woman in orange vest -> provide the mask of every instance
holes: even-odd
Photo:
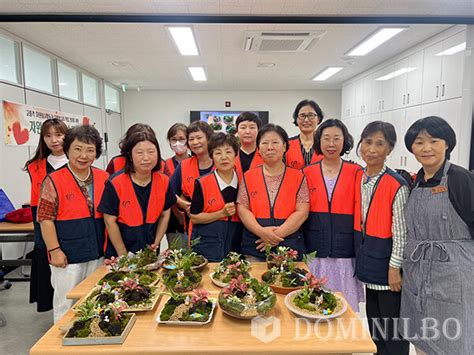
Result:
[[[318,161],[323,157],[314,151],[314,133],[318,125],[322,122],[324,115],[319,105],[315,101],[305,99],[298,103],[293,114],[293,124],[298,127],[300,131],[299,135],[289,139],[289,147],[286,153],[286,165],[292,168],[299,169]]]
[[[124,169],[111,177],[107,184],[99,206],[99,211],[103,213],[108,233],[108,239],[106,243],[106,257],[121,255],[125,255],[129,252],[136,252],[143,249],[148,245],[154,244],[159,246],[167,227],[170,214],[170,207],[176,202],[176,198],[169,186],[169,177],[158,171],[161,161],[159,145],[154,133],[147,131],[141,131],[130,135],[127,140],[123,142],[123,149],[126,160]]]
[[[105,234],[105,228],[102,215],[97,209],[100,200],[108,177],[106,172],[91,165],[102,153],[102,140],[97,130],[93,126],[85,125],[70,129],[65,137],[63,146],[69,161],[67,165],[51,173],[44,179],[39,200],[37,219],[40,224],[43,238],[46,245],[51,271],[51,281],[54,289],[53,306],[55,323],[72,307],[73,301],[66,298],[67,293],[75,286],[102,264]]]
[[[344,124],[339,119],[330,119],[323,122],[315,132],[315,153],[323,155],[323,159],[304,168],[303,172],[306,176],[310,197],[310,209],[309,216],[303,227],[305,237],[307,252],[317,252],[314,262],[309,265],[311,272],[319,278],[328,277],[327,287],[332,290],[342,292],[354,310],[358,312],[359,304],[364,298],[363,285],[354,275],[354,202],[356,174],[362,168],[356,164],[342,160],[341,156],[350,152],[353,146],[353,139]]]
[[[263,261],[265,257],[265,249],[267,245],[273,247],[280,245],[289,247],[298,251],[299,259],[305,253],[305,244],[301,226],[308,216],[309,206],[309,200],[307,184],[303,173],[299,170],[287,167],[283,162],[283,157],[288,147],[288,136],[284,129],[274,124],[267,124],[259,132],[257,138],[257,145],[265,164],[257,168],[248,170],[245,174],[239,187],[238,202],[238,214],[244,225],[242,240],[242,254],[246,255],[251,261]]]
[[[215,165],[216,170],[196,180],[190,211],[190,218],[193,224],[191,240],[199,238],[199,242],[194,247],[195,251],[213,262],[219,262],[231,251],[240,252],[242,230],[240,221],[236,212],[236,201],[238,189],[238,176],[234,169],[234,161],[239,149],[238,141],[234,135],[226,134],[221,132],[213,135],[209,143],[209,151]]]
[[[238,117],[236,121],[237,133],[241,145],[235,160],[235,168],[240,181],[247,170],[263,164],[263,161],[257,148],[256,139],[257,135],[262,123],[258,116],[251,112],[242,112]]]
[[[30,303],[37,302],[37,312],[44,312],[53,309],[53,289],[51,285],[51,271],[49,266],[45,244],[42,238],[39,224],[36,221],[38,201],[40,192],[41,185],[46,175],[65,165],[68,161],[63,149],[63,140],[67,132],[67,127],[65,123],[58,119],[49,119],[44,121],[41,128],[38,146],[34,155],[31,159],[26,162],[24,169],[28,172],[31,182],[31,198],[30,202],[33,218],[35,240],[32,260],[30,282]]]
[[[174,192],[177,196],[177,204],[180,209],[186,212],[186,217],[189,216],[190,207],[195,185],[195,180],[199,177],[207,174],[213,170],[213,163],[208,150],[208,143],[214,132],[210,126],[205,121],[195,121],[189,125],[186,132],[187,144],[193,156],[184,160],[177,166],[171,180],[171,185]],[[186,218],[186,228],[188,232],[188,238],[191,238],[189,220]]]
[[[126,158],[123,149],[124,142],[133,134],[137,132],[146,131],[153,132],[151,133],[155,134],[153,130],[149,125],[141,123],[136,123],[128,128],[125,134],[119,143],[120,155],[112,157],[107,166],[106,171],[111,175],[121,170],[125,167],[126,162]],[[164,166],[161,168],[164,169]]]
[[[174,156],[166,160],[164,166],[164,172],[170,179],[176,168],[184,159],[188,158],[188,150],[186,136],[187,125],[180,123],[176,123],[171,126],[167,133],[167,139],[170,145],[170,148],[175,152]],[[166,237],[169,245],[178,248],[184,248],[187,244],[187,238],[184,227],[185,221],[184,212],[178,209],[177,205],[174,205],[171,209],[170,219],[166,233]]]
[[[355,269],[356,276],[366,285],[366,309],[369,326],[373,339],[377,346],[378,353],[397,354],[409,354],[409,343],[400,336],[399,329],[399,321],[402,279],[400,271],[406,239],[406,227],[404,213],[404,209],[409,193],[407,182],[399,175],[385,165],[385,161],[394,148],[396,141],[396,133],[393,124],[380,121],[375,121],[368,124],[363,130],[358,146],[362,158],[367,166],[357,174],[356,185],[354,217],[356,264]]]

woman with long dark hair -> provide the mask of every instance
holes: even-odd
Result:
[[[36,220],[38,202],[41,185],[46,175],[65,165],[68,161],[63,149],[63,141],[68,129],[65,123],[58,119],[49,119],[44,121],[41,128],[38,146],[33,157],[26,162],[24,168],[29,174],[31,182],[31,197],[30,201],[33,218],[35,239],[31,268],[30,291],[30,303],[37,303],[37,312],[44,312],[53,309],[53,289],[51,285],[51,274],[44,242],[42,238],[40,227]]]

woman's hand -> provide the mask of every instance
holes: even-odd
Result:
[[[223,217],[229,217],[235,215],[236,211],[236,207],[235,203],[231,202],[232,203],[226,203],[223,209],[221,210]]]
[[[255,242],[257,245],[257,250],[262,251],[266,250],[265,249],[266,245],[271,245],[272,247],[277,246],[280,242],[284,240],[284,239],[278,236],[275,232],[275,231],[279,228],[274,226],[270,226],[268,227],[262,227],[260,233],[257,235],[261,238]]]
[[[65,268],[68,264],[67,258],[63,251],[61,249],[57,249],[50,252],[50,263],[51,265],[56,267]]]
[[[402,283],[402,279],[400,269],[391,267],[389,267],[388,277],[388,281],[390,289],[393,292],[399,292],[401,291]]]

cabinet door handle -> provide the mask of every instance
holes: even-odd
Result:
[[[403,166],[403,156],[401,156],[400,159],[400,166]]]
[[[407,96],[407,104],[409,104],[410,93],[408,93]]]
[[[384,109],[384,100],[382,100],[382,109]]]
[[[403,96],[403,103],[401,104],[405,105],[405,93]]]
[[[437,85],[436,88],[436,96],[434,97],[438,98],[439,96],[439,85]]]
[[[407,158],[405,155],[404,160],[404,165],[406,168],[407,164]]]
[[[441,96],[444,96],[445,94],[445,84],[442,84],[442,92]]]

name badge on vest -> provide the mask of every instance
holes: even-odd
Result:
[[[441,185],[431,188],[431,192],[432,194],[436,194],[441,193],[449,191],[448,190],[447,186],[444,186]]]

